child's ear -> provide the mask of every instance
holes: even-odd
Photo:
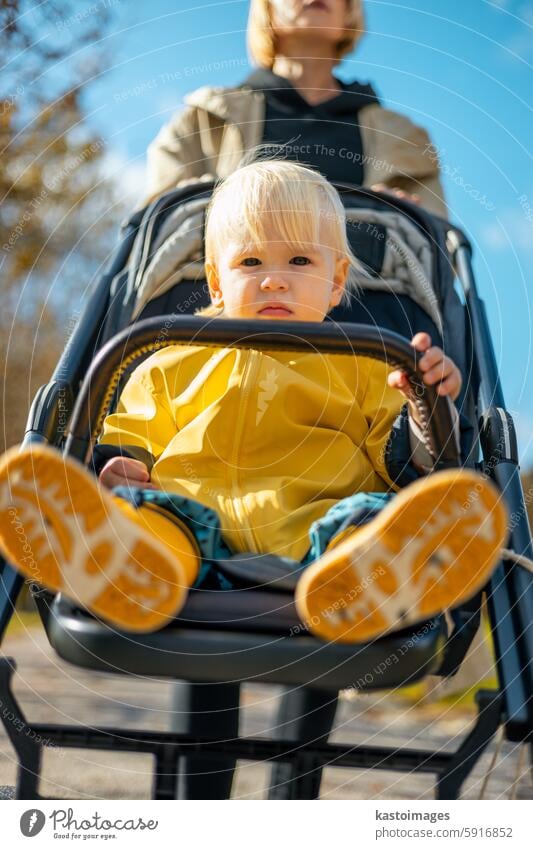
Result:
[[[209,292],[212,303],[215,306],[223,306],[223,295],[220,286],[219,278],[216,267],[213,263],[207,262],[205,266],[206,276],[208,284]]]
[[[342,257],[336,260],[333,278],[333,286],[331,294],[331,299],[330,306],[337,306],[340,302],[344,293],[349,271],[349,261],[347,257]]]

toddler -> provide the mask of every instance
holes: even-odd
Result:
[[[360,642],[421,621],[474,595],[490,577],[506,535],[506,515],[496,488],[481,475],[462,469],[427,474],[432,465],[406,375],[366,357],[172,345],[152,355],[135,370],[122,392],[116,412],[107,417],[92,461],[99,480],[75,461],[44,445],[8,452],[0,463],[0,547],[10,562],[25,575],[68,597],[122,629],[144,632],[162,627],[182,609],[190,587],[229,586],[210,562],[238,552],[270,553],[283,557],[296,576],[295,603],[302,622],[321,639]],[[206,218],[206,274],[212,303],[209,314],[243,320],[243,336],[256,332],[260,320],[319,322],[350,292],[350,267],[357,262],[348,245],[344,210],[337,192],[319,173],[286,161],[262,161],[244,166],[216,187]],[[459,371],[426,334],[416,334],[411,343],[420,352],[424,381],[452,400],[459,395]]]

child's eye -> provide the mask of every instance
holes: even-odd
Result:
[[[308,257],[302,256],[295,256],[289,261],[292,263],[298,265],[306,265],[310,263],[311,261]]]
[[[240,264],[249,267],[257,266],[257,265],[261,264],[259,259],[255,257],[247,257],[242,260]]]

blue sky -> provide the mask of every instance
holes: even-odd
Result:
[[[478,284],[486,303],[507,404],[517,423],[523,465],[533,466],[533,382],[531,346],[533,239],[533,170],[531,166],[533,62],[533,0],[415,0],[410,2],[366,0],[367,34],[355,53],[344,61],[338,72],[344,80],[372,81],[385,106],[401,111],[428,129],[442,155],[446,194],[453,219],[469,234],[474,246]],[[92,88],[87,103],[92,122],[111,149],[110,166],[134,194],[142,191],[146,147],[161,126],[181,105],[186,92],[207,84],[237,84],[250,73],[244,38],[248,8],[247,0],[208,2],[188,0],[147,0],[134,4],[121,0],[99,0],[114,11],[114,26],[106,41],[111,63]],[[73,19],[65,23],[65,31],[78,25]]]

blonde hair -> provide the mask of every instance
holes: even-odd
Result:
[[[216,186],[207,209],[205,233],[205,262],[217,266],[218,248],[232,241],[242,242],[243,238],[255,246],[267,242],[264,224],[265,213],[273,213],[279,239],[299,252],[309,249],[309,245],[321,245],[330,248],[337,259],[346,258],[352,268],[360,270],[361,266],[351,251],[347,237],[345,211],[337,190],[318,172],[294,162],[272,158],[249,163],[239,168]],[[347,302],[357,289],[349,274],[342,300]],[[198,312],[202,315],[221,315],[223,310],[212,305]]]
[[[272,69],[276,53],[275,36],[272,25],[271,10],[271,0],[251,0],[247,31],[247,41],[249,54],[253,64],[268,69]],[[347,0],[348,10],[348,21],[344,36],[336,46],[336,53],[337,63],[341,61],[342,57],[352,51],[365,32],[365,23],[362,0]]]

